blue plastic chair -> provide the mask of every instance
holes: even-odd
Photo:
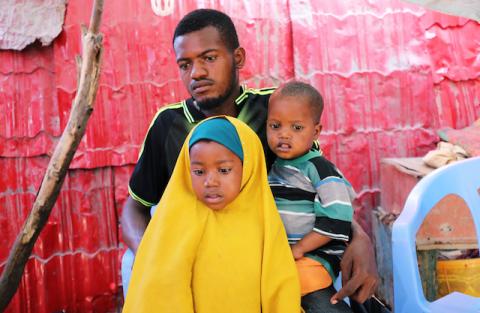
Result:
[[[454,163],[434,171],[421,180],[410,193],[402,212],[393,225],[392,234],[392,244],[394,291],[394,313],[434,312],[457,313],[480,312],[480,298],[474,297],[457,292],[452,293],[433,302],[429,302],[425,297],[423,291],[417,263],[416,246],[416,234],[426,216],[432,207],[448,194],[455,194],[464,199],[472,214],[478,240],[480,233],[480,157],[477,157]]]

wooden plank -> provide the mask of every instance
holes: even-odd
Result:
[[[456,195],[450,194],[443,198],[430,210],[417,233],[416,240],[418,246],[432,246],[438,250],[440,245],[451,245],[462,244],[471,246],[477,244],[475,225],[470,210],[463,199]],[[455,247],[450,249],[456,249]]]
[[[477,242],[467,242],[465,243],[448,243],[426,244],[417,244],[416,248],[417,248],[418,251],[433,250],[461,250],[476,249],[480,248]]]
[[[374,239],[376,259],[379,276],[379,286],[377,287],[376,296],[390,308],[393,308],[393,273],[392,250],[391,238],[392,232],[391,224],[383,224],[375,210],[372,213],[372,231]]]
[[[420,278],[421,276],[423,290],[425,297],[428,301],[433,301],[437,299],[437,285],[436,272],[437,254],[437,250],[425,250],[423,251],[417,251],[417,257],[419,266]]]

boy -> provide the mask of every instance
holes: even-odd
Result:
[[[267,138],[270,149],[278,156],[269,174],[269,181],[278,209],[283,221],[299,273],[302,291],[302,305],[307,312],[317,312],[314,306],[331,306],[328,300],[335,291],[332,286],[332,282],[339,273],[340,261],[350,236],[353,211],[351,203],[355,195],[351,185],[334,165],[322,156],[320,152],[311,148],[321,130],[320,118],[323,110],[323,100],[317,90],[308,84],[293,81],[285,84],[272,94],[268,106],[267,129]],[[337,306],[345,307],[331,312],[342,312],[351,310],[341,301]],[[331,293],[327,298],[326,293]],[[326,308],[321,308],[323,313]]]

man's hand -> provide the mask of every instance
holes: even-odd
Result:
[[[372,244],[367,234],[363,231],[359,225],[354,222],[352,224],[352,239],[344,254],[340,265],[342,274],[342,287],[330,300],[333,305],[347,296],[353,300],[359,303],[363,303],[374,294],[378,283],[378,276],[374,253]]]

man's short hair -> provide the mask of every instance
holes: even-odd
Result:
[[[211,26],[215,27],[218,31],[222,40],[227,48],[232,51],[239,47],[239,41],[235,27],[230,17],[224,13],[213,9],[198,9],[189,13],[183,17],[176,27],[173,37],[172,44],[177,37],[196,31],[198,31],[206,27]]]
[[[279,95],[293,97],[303,97],[307,99],[310,104],[313,119],[317,124],[320,120],[323,110],[324,104],[323,99],[320,93],[312,86],[310,84],[298,81],[290,81],[279,87],[278,91]]]

